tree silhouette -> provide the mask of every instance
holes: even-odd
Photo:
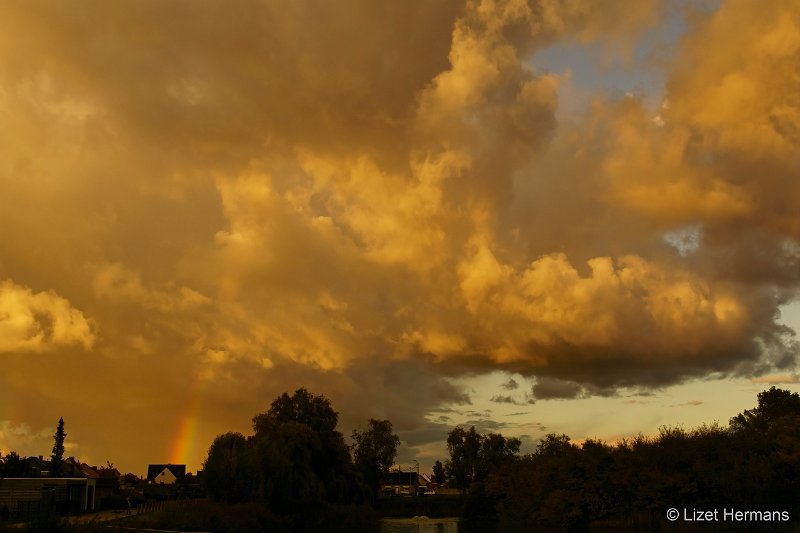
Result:
[[[227,433],[216,437],[209,450],[208,456],[204,464],[204,478],[209,494],[216,500],[225,503],[235,503],[248,501],[254,497],[257,487],[255,462],[252,448],[245,437],[238,433]]]
[[[207,489],[210,496],[219,501],[226,502],[258,501],[278,513],[309,518],[326,504],[344,504],[363,501],[366,491],[354,467],[342,434],[336,430],[338,415],[326,397],[312,394],[302,387],[291,396],[285,393],[273,401],[269,410],[253,417],[254,435],[247,437],[234,433],[228,433],[217,437],[211,447],[205,464]]]
[[[28,477],[32,474],[28,460],[20,457],[16,452],[12,451],[0,460],[0,477]]]
[[[63,457],[65,449],[64,446],[65,439],[67,435],[64,430],[64,423],[63,418],[60,418],[58,424],[56,432],[54,436],[54,443],[50,463],[49,475],[52,477],[61,477],[64,473],[64,464]]]
[[[745,411],[730,419],[730,427],[736,431],[745,431],[749,430],[768,431],[797,419],[800,414],[800,394],[777,388],[773,386],[769,390],[758,393],[758,404],[756,408]]]
[[[446,473],[445,472],[445,468],[441,461],[437,460],[433,466],[433,474],[435,478],[436,483],[442,484],[447,481]]]
[[[337,503],[346,503],[363,498],[363,486],[355,481],[357,477],[348,448],[341,433],[336,430],[338,415],[325,396],[313,394],[301,387],[290,397],[286,392],[272,402],[269,410],[253,418],[254,440],[265,477],[265,494],[271,494],[273,507],[286,508],[313,504],[321,500]]]
[[[514,458],[518,455],[521,442],[516,438],[507,439],[499,434],[490,433],[485,435],[477,433],[474,426],[467,430],[457,426],[448,435],[447,444],[450,457],[445,466],[445,472],[453,482],[455,487],[465,490],[473,482],[486,480],[490,472]]]
[[[392,423],[388,420],[381,420],[369,419],[367,430],[353,430],[352,437],[354,441],[353,452],[355,466],[362,474],[368,486],[374,492],[378,490],[381,478],[388,472],[394,462],[400,442],[399,437],[393,433]]]
[[[458,426],[449,432],[447,440],[447,445],[450,457],[445,466],[448,477],[452,479],[455,487],[465,490],[471,482],[476,480],[479,454],[481,445],[481,437],[472,426],[468,431]]]

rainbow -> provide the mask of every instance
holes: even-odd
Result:
[[[201,379],[195,379],[194,383],[190,389],[187,399],[185,410],[177,425],[177,432],[170,448],[169,459],[170,464],[186,464],[191,461],[195,461],[195,455],[201,450],[197,447],[197,443],[199,420],[199,416],[202,405],[203,388]]]

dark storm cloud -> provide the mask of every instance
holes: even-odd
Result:
[[[532,393],[535,398],[540,400],[547,399],[572,399],[586,396],[584,389],[579,383],[551,378],[538,378],[536,383],[532,386]]]
[[[510,378],[508,382],[507,382],[502,385],[504,389],[509,390],[516,390],[519,386],[517,382],[512,378]]]
[[[489,399],[492,402],[496,403],[500,403],[513,404],[518,405],[518,403],[513,397],[509,395],[505,396],[500,395],[496,395]]]

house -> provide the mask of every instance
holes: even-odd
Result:
[[[158,484],[173,484],[177,481],[185,477],[186,473],[186,465],[156,464],[151,464],[148,466],[147,479],[149,483]]]
[[[146,479],[139,478],[134,473],[128,473],[121,476],[119,480],[119,485],[120,489],[127,491],[134,490],[137,486],[141,489],[147,483]]]
[[[58,478],[37,477],[33,478],[0,478],[0,510],[3,516],[8,516],[12,518],[28,519],[45,512],[71,513],[91,511],[95,509],[96,492],[95,480],[83,477],[79,478]]]
[[[421,476],[415,471],[410,472],[398,471],[388,472],[382,480],[380,485],[381,493],[385,495],[413,495],[417,494],[418,487],[423,484]]]
[[[121,473],[118,469],[114,468],[100,467],[92,467],[99,475],[101,479],[113,479],[119,481],[123,477]]]
[[[102,502],[103,498],[111,497],[119,491],[120,485],[119,480],[121,476],[120,472],[115,468],[108,468],[92,466],[82,462],[80,466],[86,477],[95,480],[96,486],[95,497],[97,501]]]
[[[43,456],[39,456],[37,457],[28,457],[26,460],[28,464],[28,468],[31,475],[36,475],[40,476],[45,477],[49,474],[49,467],[50,469],[49,461],[44,460]],[[27,478],[27,474],[22,474],[26,475]]]
[[[63,461],[62,470],[62,477],[89,477],[83,467],[81,462],[77,460],[73,457],[69,457]]]
[[[80,463],[80,468],[83,474],[84,475],[80,477],[86,477],[90,479],[99,479],[100,475],[97,469],[91,466],[86,463]]]

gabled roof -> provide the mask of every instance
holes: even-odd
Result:
[[[382,482],[382,484],[389,485],[409,485],[417,483],[417,472],[403,472],[399,471],[397,472],[391,472],[387,473]]]
[[[80,467],[83,473],[87,478],[94,479],[98,479],[100,476],[98,471],[94,468],[90,466],[86,463],[80,463]]]
[[[119,479],[123,475],[115,468],[103,468],[93,467],[98,474],[101,479]]]
[[[73,457],[68,457],[70,458],[64,459],[62,469],[63,467],[62,475],[65,477],[74,477],[72,478],[81,477],[91,477],[82,467],[81,463]]]
[[[147,479],[149,481],[154,481],[157,476],[167,467],[175,477],[179,479],[185,476],[186,472],[186,465],[157,464],[148,464]]]

